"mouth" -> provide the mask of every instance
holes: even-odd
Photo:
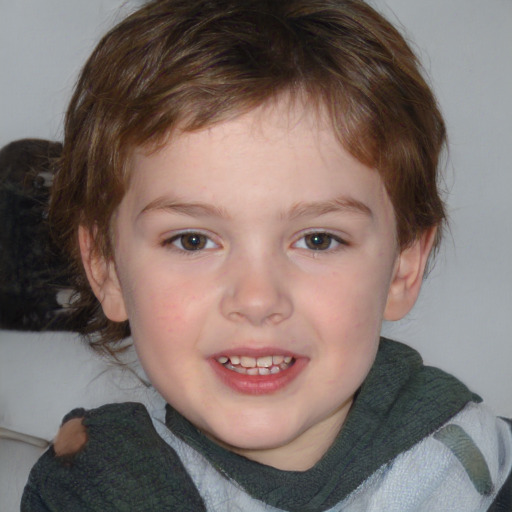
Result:
[[[302,371],[307,366],[308,358],[287,353],[274,353],[270,351],[251,355],[246,353],[234,354],[219,354],[213,357],[210,361],[216,374],[220,377],[222,382],[236,392],[251,395],[258,395],[274,393],[288,386]]]
[[[243,375],[260,376],[275,375],[290,368],[296,361],[294,357],[287,355],[268,355],[260,357],[242,356],[235,355],[233,356],[221,356],[215,359],[227,369]]]

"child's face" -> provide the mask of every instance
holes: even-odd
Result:
[[[129,319],[136,349],[149,378],[165,399],[205,433],[236,451],[261,462],[287,469],[306,469],[320,458],[340,429],[357,391],[374,361],[390,288],[396,277],[399,259],[393,209],[378,173],[361,164],[340,147],[331,130],[312,111],[283,104],[258,110],[199,132],[178,134],[157,153],[136,152],[132,161],[132,181],[114,220],[115,265],[111,265],[101,294],[106,315],[115,320]]]

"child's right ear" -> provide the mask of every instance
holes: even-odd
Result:
[[[101,304],[105,316],[112,321],[117,322],[122,322],[128,319],[124,299],[120,282],[117,274],[117,270],[113,259],[108,260],[99,253],[93,242],[93,236],[88,228],[80,225],[78,233],[81,256],[88,280],[95,295]]]

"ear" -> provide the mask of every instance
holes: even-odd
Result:
[[[405,316],[412,308],[415,303],[420,291],[427,261],[435,239],[437,228],[433,227],[425,231],[416,239],[412,245],[404,249],[397,258],[393,277],[388,294],[386,306],[384,313],[384,319],[390,321],[399,320]]]
[[[89,229],[80,225],[78,234],[81,257],[89,283],[95,295],[101,304],[106,317],[115,322],[122,322],[128,319],[122,291],[115,264],[112,259],[106,260],[103,256],[99,254],[93,243],[93,236]]]

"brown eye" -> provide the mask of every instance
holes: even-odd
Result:
[[[292,247],[310,251],[318,251],[331,252],[335,251],[343,246],[348,246],[347,242],[338,236],[329,232],[319,231],[312,231],[309,233],[305,234],[294,243]]]
[[[312,250],[326,250],[330,248],[332,244],[333,240],[332,236],[326,233],[312,233],[305,236],[304,240],[307,247]]]
[[[173,240],[173,243],[183,250],[190,251],[195,251],[204,249],[207,245],[209,240],[206,236],[199,233],[186,233],[178,236]]]

